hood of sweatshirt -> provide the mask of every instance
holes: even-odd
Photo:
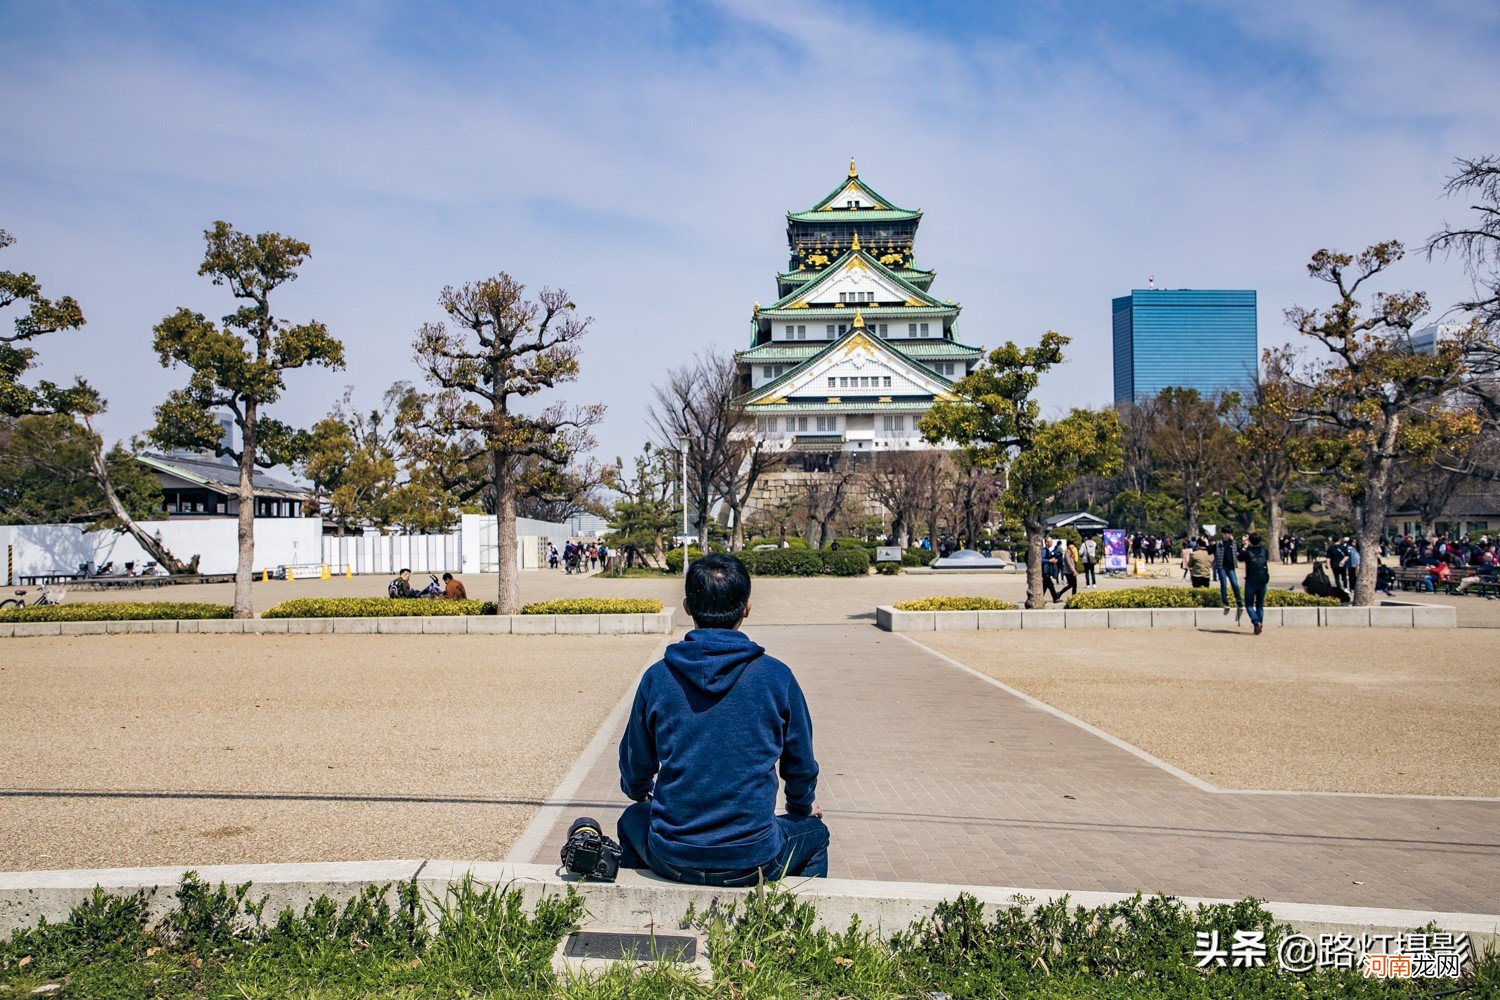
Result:
[[[682,641],[669,645],[663,657],[670,669],[687,684],[701,692],[716,697],[721,696],[732,688],[748,664],[766,651],[740,631],[727,629],[695,629],[688,632]]]

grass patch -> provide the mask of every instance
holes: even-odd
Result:
[[[665,963],[558,982],[548,961],[558,941],[584,917],[584,901],[570,889],[526,909],[518,892],[462,881],[425,900],[413,883],[371,887],[341,907],[322,897],[299,912],[266,913],[249,886],[210,886],[189,873],[178,887],[175,906],[153,927],[142,896],[109,896],[98,889],[63,922],[24,929],[0,944],[0,997],[25,997],[56,983],[58,995],[97,998],[200,998],[520,997],[571,1000],[703,998],[913,998],[940,991],[956,998],[1154,1000],[1163,996],[1234,999],[1424,997],[1436,990],[1458,988],[1473,996],[1494,996],[1500,987],[1500,959],[1492,949],[1468,967],[1462,980],[1381,981],[1348,970],[1287,974],[1275,968],[1276,947],[1287,931],[1255,900],[1190,908],[1170,897],[1135,898],[1095,908],[1073,907],[1066,898],[1032,908],[1024,901],[988,910],[964,894],[888,939],[855,921],[842,930],[819,926],[815,907],[779,885],[741,895],[685,919],[705,936],[715,979],[710,984]],[[1236,931],[1261,931],[1273,958],[1266,968],[1197,967],[1192,952],[1199,931],[1217,931],[1228,942]]]
[[[541,615],[548,614],[565,615],[628,614],[648,614],[661,613],[663,606],[661,600],[645,598],[571,598],[524,604],[521,610],[522,615]]]
[[[612,579],[632,579],[639,578],[662,579],[672,575],[668,570],[649,567],[642,565],[627,567],[621,566],[602,571],[595,575],[599,578]]]
[[[52,622],[204,619],[227,619],[233,616],[232,608],[226,605],[188,602],[99,602],[0,609],[0,622],[15,623]]]
[[[1219,608],[1224,607],[1218,587],[1202,588],[1155,586],[1145,586],[1110,590],[1097,590],[1072,595],[1064,606],[1070,610],[1188,608]],[[1336,600],[1283,589],[1273,588],[1267,591],[1265,601],[1266,607],[1337,607],[1341,604]]]
[[[261,617],[276,619],[348,617],[413,617],[479,615],[493,615],[496,611],[495,603],[475,600],[441,600],[429,598],[299,598],[283,601],[263,613]]]
[[[1012,603],[996,599],[976,596],[935,596],[898,602],[893,606],[899,611],[947,611],[1016,610],[1016,606]]]

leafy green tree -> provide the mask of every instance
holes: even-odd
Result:
[[[1069,338],[1049,330],[1035,347],[1021,348],[1011,341],[992,351],[974,371],[955,385],[956,400],[936,402],[918,424],[928,442],[952,441],[963,448],[974,467],[991,471],[1004,485],[997,504],[1001,514],[1019,521],[1026,535],[1027,609],[1044,606],[1041,552],[1045,537],[1045,520],[1058,496],[1080,475],[1114,475],[1122,461],[1119,422],[1114,413],[1075,409],[1060,421],[1044,421],[1033,395],[1042,374],[1061,362]]]
[[[493,488],[498,548],[498,613],[515,614],[521,609],[516,559],[516,524],[519,482],[527,459],[538,458],[559,467],[593,443],[587,432],[603,415],[602,405],[573,406],[559,403],[530,416],[516,409],[527,398],[578,379],[580,343],[592,320],[579,316],[566,291],[543,289],[533,301],[525,298],[525,286],[504,272],[494,277],[442,291],[439,304],[454,323],[426,323],[419,329],[414,345],[417,364],[437,391],[425,399],[417,447],[437,452],[448,467],[477,464],[484,472],[478,482]]]
[[[621,495],[612,506],[608,522],[611,533],[608,539],[611,547],[624,555],[626,568],[636,565],[636,561],[662,563],[666,537],[680,524],[681,508],[674,502],[676,470],[674,452],[655,448],[649,441],[634,461],[629,473],[619,458],[609,472],[607,480],[610,487]]]
[[[85,427],[65,413],[0,419],[0,522],[28,524],[76,523],[86,525],[90,530],[121,527],[121,523],[103,494],[93,468],[97,442]],[[141,464],[119,443],[102,456],[112,485],[128,517],[147,520],[162,513],[162,494],[157,478]]]
[[[155,411],[156,423],[149,436],[161,447],[194,449],[232,458],[238,467],[238,548],[234,608],[236,618],[252,617],[251,588],[254,552],[254,470],[296,462],[307,445],[307,434],[269,416],[267,411],[284,393],[286,372],[311,365],[340,369],[344,360],[343,345],[318,321],[293,324],[272,313],[271,296],[278,288],[294,279],[311,251],[306,243],[272,231],[251,236],[220,220],[204,232],[207,248],[198,273],[227,288],[240,305],[219,324],[182,307],[155,326],[154,347],[163,367],[185,366],[190,372],[187,386],[172,392]],[[216,413],[228,410],[239,433],[239,446],[223,441]]]
[[[13,416],[73,410],[72,389],[65,389],[45,380],[35,387],[26,386],[22,380],[34,363],[37,352],[30,342],[45,334],[81,328],[85,322],[81,306],[69,295],[52,301],[43,295],[39,281],[31,273],[0,271],[0,311],[22,305],[26,310],[13,319],[13,332],[0,334],[0,414]],[[16,240],[7,232],[0,229],[0,250],[12,246]]]
[[[1163,488],[1180,498],[1184,511],[1187,534],[1195,537],[1200,531],[1201,511],[1205,498],[1224,490],[1235,473],[1233,435],[1224,422],[1240,400],[1234,395],[1206,399],[1196,389],[1168,387],[1156,396],[1151,411],[1149,451]]]
[[[1379,541],[1398,486],[1396,472],[1401,463],[1430,461],[1441,452],[1460,453],[1480,429],[1473,411],[1451,407],[1451,398],[1475,378],[1470,360],[1494,340],[1477,321],[1440,335],[1431,353],[1413,349],[1411,328],[1428,310],[1427,296],[1419,292],[1373,293],[1367,307],[1358,298],[1367,284],[1403,259],[1404,249],[1398,241],[1375,244],[1356,256],[1324,249],[1314,254],[1308,266],[1309,275],[1332,286],[1335,301],[1320,310],[1297,307],[1287,310],[1288,321],[1315,346],[1311,358],[1293,347],[1267,352],[1267,369],[1282,373],[1275,382],[1267,380],[1268,403],[1281,415],[1307,431],[1292,447],[1296,466],[1337,486],[1350,503],[1361,564],[1369,569],[1356,577],[1355,604],[1370,604],[1374,595]]]

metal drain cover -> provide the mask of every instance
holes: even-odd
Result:
[[[665,959],[672,962],[690,964],[696,961],[698,952],[698,939],[692,935],[656,934],[648,932],[624,932],[589,930],[582,930],[568,935],[563,954],[570,959],[596,959],[612,961],[650,962]]]
[[[553,954],[553,970],[566,979],[578,973],[597,974],[619,963],[638,965],[665,961],[695,971],[704,982],[712,978],[703,939],[693,932],[674,929],[659,933],[650,924],[643,926],[596,926],[583,928],[564,937]]]

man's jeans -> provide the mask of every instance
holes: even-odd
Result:
[[[1221,592],[1221,602],[1227,609],[1228,605],[1228,592],[1232,584],[1236,608],[1243,605],[1241,590],[1236,569],[1232,567],[1220,567],[1218,572]]]
[[[1264,620],[1264,606],[1268,583],[1253,583],[1247,582],[1245,590],[1245,602],[1250,620],[1254,624],[1262,624]]]
[[[779,856],[758,867],[730,870],[679,869],[651,856],[647,845],[650,816],[650,802],[639,802],[628,807],[618,821],[617,830],[623,853],[620,863],[621,868],[648,868],[664,878],[682,883],[730,887],[748,886],[777,880],[783,877],[827,877],[829,832],[822,819],[806,816],[779,815],[776,819],[786,837],[786,844]]]

